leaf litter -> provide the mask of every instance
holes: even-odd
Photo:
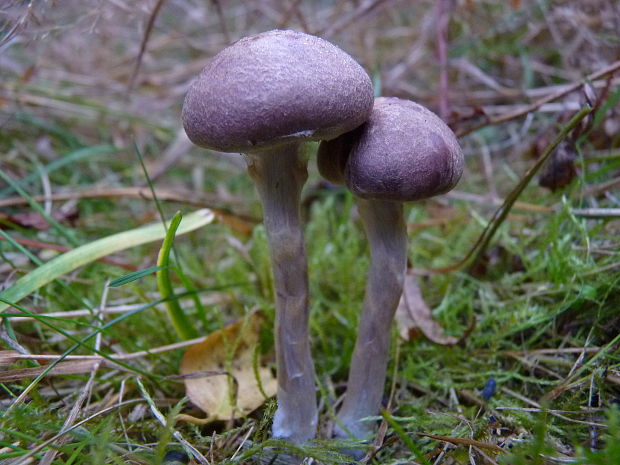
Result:
[[[408,341],[418,337],[420,334],[433,343],[441,345],[455,345],[463,342],[473,330],[475,326],[475,318],[472,322],[469,327],[461,337],[456,337],[447,335],[439,323],[432,318],[432,310],[425,301],[421,293],[416,276],[408,272],[405,276],[403,286],[403,293],[396,312],[395,318],[399,334],[403,340]]]
[[[186,393],[192,403],[206,413],[207,417],[202,419],[184,414],[179,415],[177,419],[199,424],[204,424],[218,420],[230,420],[244,416],[261,406],[270,397],[275,395],[277,387],[276,378],[268,366],[261,365],[256,355],[259,345],[260,331],[263,318],[259,313],[253,313],[247,318],[212,333],[203,341],[193,346],[185,353],[181,365],[181,376],[184,380]]]

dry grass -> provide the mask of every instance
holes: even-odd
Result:
[[[431,463],[607,463],[620,455],[605,439],[605,431],[620,432],[612,405],[620,392],[618,349],[618,246],[620,195],[620,3],[612,0],[416,0],[299,1],[129,0],[4,0],[0,6],[0,170],[15,181],[27,179],[19,196],[0,180],[0,228],[28,249],[0,240],[0,290],[57,252],[159,218],[150,193],[142,200],[141,188],[147,184],[133,147],[142,153],[168,217],[177,205],[220,208],[220,223],[203,236],[192,235],[178,246],[185,273],[198,289],[219,288],[200,295],[209,317],[201,331],[209,332],[259,306],[271,315],[271,292],[263,230],[254,223],[261,213],[240,157],[205,152],[191,146],[180,127],[180,107],[189,83],[214,54],[241,37],[273,28],[297,29],[325,37],[353,55],[371,74],[378,94],[413,99],[442,114],[461,137],[468,167],[457,192],[409,210],[412,263],[423,271],[424,294],[448,334],[460,335],[474,315],[478,324],[463,346],[446,349],[421,340],[398,344],[393,356],[392,405],[397,427],[384,425],[378,437],[384,448],[368,459],[381,463],[409,463],[416,454],[405,439],[411,437]],[[0,457],[10,463],[34,463],[18,459],[36,446],[38,463],[161,463],[167,446],[187,441],[211,463],[244,463],[251,460],[236,450],[249,437],[256,445],[271,445],[266,439],[272,405],[245,421],[216,424],[202,429],[183,424],[162,426],[152,418],[158,410],[169,417],[184,394],[180,383],[163,377],[177,374],[180,347],[161,311],[139,322],[129,318],[104,332],[93,332],[112,318],[156,301],[159,295],[149,282],[110,293],[104,282],[127,271],[152,266],[158,245],[128,251],[66,277],[22,302],[29,312],[55,314],[60,332],[39,321],[5,318],[0,335],[6,349],[2,407]],[[330,195],[312,168],[307,195],[309,244],[313,291],[313,346],[321,388],[323,431],[343,389],[363,287],[367,251],[348,196]],[[596,109],[544,169],[553,190],[529,185],[481,261],[470,272],[428,273],[463,257],[492,213],[570,117],[588,101]],[[38,374],[45,355],[65,354],[73,340],[90,334],[92,346],[31,388],[23,370]],[[323,442],[310,451],[326,463],[339,463]],[[482,400],[483,385],[493,376],[499,385],[490,403]],[[96,348],[130,364],[122,368],[92,353]],[[509,459],[483,443],[518,450]],[[41,214],[23,203],[43,195]],[[430,441],[431,435],[479,442]],[[62,428],[84,421],[83,425],[58,436]],[[89,313],[84,302],[101,312]],[[153,355],[143,351],[164,346]],[[412,434],[423,430],[427,439]]]

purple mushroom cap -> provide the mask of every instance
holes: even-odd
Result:
[[[394,98],[380,97],[375,100],[373,111],[368,122],[356,130],[320,145],[318,163],[321,174],[332,182],[346,184],[353,193],[362,198],[404,201],[420,200],[447,192],[455,186],[462,175],[464,162],[462,151],[452,130],[434,113],[413,101]]]
[[[185,130],[191,141],[200,146],[226,152],[256,153],[295,141],[332,139],[357,127],[367,120],[373,106],[373,89],[369,76],[353,58],[336,46],[318,37],[289,30],[273,30],[242,39],[217,54],[192,84],[185,98],[182,115]]]

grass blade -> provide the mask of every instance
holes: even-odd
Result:
[[[431,465],[430,463],[418,446],[415,443],[406,433],[398,423],[394,419],[387,410],[383,409],[381,413],[383,417],[389,425],[399,437],[418,461],[425,465]]]
[[[33,292],[57,278],[78,268],[94,261],[104,256],[139,245],[159,240],[165,237],[165,227],[160,223],[154,223],[105,237],[65,253],[53,259],[20,278],[10,287],[0,293],[0,299],[16,303]],[[212,222],[214,218],[213,212],[208,209],[202,209],[194,212],[184,218],[177,232],[179,234],[185,234]],[[10,306],[5,302],[0,302],[0,313]]]
[[[162,267],[158,266],[154,266],[145,269],[130,273],[113,280],[109,283],[109,287],[119,287],[132,282],[150,274],[154,273],[160,270]]]
[[[169,223],[168,229],[158,256],[158,260],[157,283],[162,299],[167,299],[174,296],[174,292],[169,273],[170,261],[170,254],[176,232],[182,219],[182,212],[177,212]],[[169,317],[178,335],[185,340],[192,339],[198,336],[198,333],[192,325],[181,307],[177,299],[166,300],[166,305]]]

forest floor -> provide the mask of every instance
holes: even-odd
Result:
[[[100,0],[33,1],[3,0],[0,13],[0,464],[55,464],[267,463],[263,451],[289,448],[268,437],[273,413],[273,296],[270,262],[259,202],[241,156],[206,151],[190,144],[182,129],[179,112],[190,82],[214,54],[241,37],[276,28],[292,28],[324,37],[351,54],[370,74],[377,94],[413,99],[441,115],[458,135],[465,154],[465,174],[450,194],[406,206],[409,246],[408,291],[421,294],[401,310],[394,328],[383,418],[362,462],[382,464],[620,464],[620,3],[610,0],[419,0],[296,1]],[[312,146],[303,206],[311,288],[310,334],[320,409],[319,439],[294,451],[311,463],[343,463],[342,444],[327,440],[343,396],[369,262],[366,239],[351,194],[320,179]],[[235,375],[209,377],[215,400],[187,391],[197,364],[201,370],[234,370]],[[166,315],[173,305],[192,322],[192,340],[178,334]],[[184,216],[171,248],[161,223],[179,210]],[[234,388],[258,373],[265,376],[259,395]],[[203,425],[195,422],[207,416],[193,404],[201,402],[221,409]],[[174,266],[156,269],[161,249]],[[191,345],[199,357],[183,355]],[[239,344],[238,334],[253,344]]]

